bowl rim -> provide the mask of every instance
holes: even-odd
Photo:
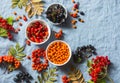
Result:
[[[68,16],[68,12],[66,7],[61,3],[53,3],[49,5],[48,6],[45,11],[46,12],[50,6],[55,5],[53,4],[58,4],[62,6],[65,10],[66,14],[65,17],[66,15],[65,20],[66,20]],[[59,25],[63,23],[64,22],[66,21],[63,21],[59,23],[55,23],[51,21],[47,18],[47,19],[51,24],[55,25]]]
[[[37,45],[41,45],[48,41],[50,37],[51,33],[51,29],[47,23],[48,22],[44,22],[46,21],[42,19],[35,19],[31,21],[26,24],[25,33],[25,37],[32,43]],[[27,29],[30,24],[36,21],[38,21],[42,22],[47,26],[49,34],[48,35],[47,39],[44,41],[39,43],[31,41],[28,37],[27,34]]]
[[[49,44],[46,49],[46,57],[48,61],[52,64],[56,66],[62,66],[66,64],[70,61],[72,54],[71,49],[68,43],[62,40],[55,40],[50,43]],[[55,42],[61,42],[65,43],[68,47],[69,49],[70,55],[68,59],[65,63],[61,64],[56,64],[52,62],[48,59],[47,52],[50,45],[54,43]]]

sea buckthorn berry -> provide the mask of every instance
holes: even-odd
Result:
[[[68,59],[70,55],[70,51],[67,45],[63,42],[56,41],[58,42],[54,42],[49,45],[47,52],[48,59],[52,62],[56,64],[61,64],[65,63]]]

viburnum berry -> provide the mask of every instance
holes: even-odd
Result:
[[[3,18],[0,18],[0,27],[6,30],[7,30],[8,38],[10,40],[14,39],[13,38],[12,34],[10,33],[13,32],[15,33],[15,30],[13,26],[7,23],[7,20]]]
[[[63,75],[62,78],[62,82],[65,83],[69,83],[70,81],[66,75]]]
[[[109,61],[108,56],[97,56],[97,57],[92,59],[92,62],[94,63],[91,64],[90,71],[89,75],[91,76],[91,80],[95,83],[96,83],[100,76],[101,77],[105,75],[106,75],[106,73],[107,69],[110,64],[110,59]]]

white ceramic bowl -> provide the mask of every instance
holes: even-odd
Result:
[[[36,19],[32,21],[27,24],[25,31],[25,35],[28,40],[34,44],[39,45],[43,44],[48,41],[48,38],[49,39],[51,34],[51,30],[47,23],[43,20],[41,19]],[[30,27],[30,24],[35,22],[38,21],[47,26],[48,30],[48,34],[49,32],[47,39],[45,41],[39,43],[31,41],[28,37],[27,34],[27,29],[29,25]]]
[[[59,23],[55,23],[51,21],[47,18],[50,23],[54,25],[59,25],[63,23],[64,22],[65,22],[66,18],[67,20],[68,14],[67,10],[63,4],[59,3],[53,3],[49,5],[46,10],[47,11],[49,7],[51,7],[53,5],[57,4],[61,5],[64,9],[66,13],[65,18],[65,19],[64,19]]]
[[[56,40],[52,42],[47,46],[46,52],[46,56],[49,62],[54,65],[57,66],[62,66],[69,62],[71,58],[72,53],[71,50],[70,46],[64,41],[60,40]],[[56,42],[61,42],[65,43],[68,47],[69,49],[70,55],[68,59],[65,63],[61,64],[56,64],[50,61],[47,55],[49,46],[54,43]]]

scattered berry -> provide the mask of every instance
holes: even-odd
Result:
[[[62,78],[62,82],[65,83],[69,83],[70,81],[66,75],[63,75]]]
[[[60,38],[62,37],[63,33],[62,29],[60,29],[60,31],[56,33],[55,34],[55,38],[59,39]]]
[[[22,17],[20,16],[18,16],[18,19],[22,19]]]
[[[29,40],[26,40],[26,44],[30,46],[30,44],[31,44]]]
[[[17,15],[17,12],[13,12],[14,15]]]
[[[22,26],[22,23],[20,21],[19,25]]]
[[[84,19],[83,21],[80,17],[78,20],[83,23],[84,23]]]
[[[76,20],[72,20],[71,22],[74,26],[77,22]]]
[[[78,4],[76,2],[74,5],[75,10],[76,9],[78,9]]]
[[[26,58],[30,60],[32,58],[30,56],[26,56],[28,57]]]
[[[72,28],[76,29],[78,27],[75,25],[73,25]]]
[[[23,16],[23,20],[26,21],[27,21],[27,18],[24,14]]]

